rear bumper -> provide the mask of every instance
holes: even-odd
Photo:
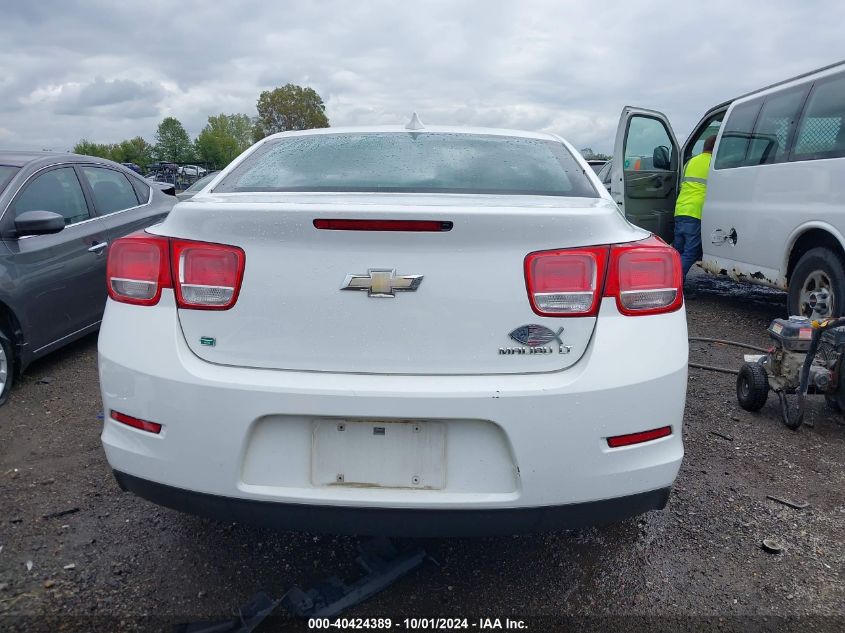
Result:
[[[392,508],[371,508],[271,502],[204,494],[165,485],[114,471],[114,475],[120,487],[154,503],[180,511],[222,521],[235,521],[279,529],[340,534],[410,537],[454,537],[499,536],[581,528],[611,523],[652,510],[663,509],[669,500],[670,487],[613,499],[556,506],[467,510]]]
[[[160,305],[144,308],[109,301],[99,339],[100,378],[105,414],[102,442],[110,465],[132,491],[127,475],[157,491],[172,490],[179,498],[194,493],[222,519],[267,522],[255,512],[280,517],[277,524],[292,527],[311,517],[341,513],[350,523],[332,528],[340,532],[372,531],[372,519],[356,519],[372,512],[380,519],[408,511],[412,517],[452,517],[470,533],[474,523],[497,517],[504,532],[540,529],[557,514],[567,515],[556,527],[598,523],[663,506],[665,495],[656,501],[653,491],[666,491],[675,480],[683,458],[682,425],[687,379],[687,331],[684,311],[635,319],[619,315],[611,298],[603,304],[593,338],[580,361],[570,370],[541,374],[454,376],[339,374],[253,369],[215,365],[197,358],[186,345],[171,294],[163,294]],[[444,484],[423,488],[329,484],[315,475],[315,428],[326,421],[433,421],[445,427]],[[609,449],[606,438],[671,425],[672,435],[636,446]],[[109,419],[110,410],[163,425],[161,434],[145,433]],[[377,454],[355,453],[370,462],[381,463]],[[171,493],[160,494],[153,499],[168,505]]]

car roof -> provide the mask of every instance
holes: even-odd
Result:
[[[432,133],[507,136],[525,138],[529,138],[559,142],[560,138],[554,134],[507,129],[478,127],[446,126],[425,126],[419,129],[409,129],[404,126],[396,125],[384,125],[380,126],[354,126],[321,128],[298,131],[289,131],[277,133],[269,136],[264,140],[297,136],[343,134],[392,133]]]
[[[13,151],[5,150],[0,152],[0,165],[22,167],[33,163],[46,165],[61,162],[95,162],[113,165],[118,165],[110,160],[97,157],[69,153],[42,151]]]
[[[702,119],[707,118],[712,113],[722,109],[725,109],[735,102],[754,96],[769,90],[825,72],[840,67],[845,67],[845,59],[828,65],[805,72],[800,74],[768,85],[751,91],[720,103],[708,109]]]
[[[53,158],[63,155],[55,152],[31,151],[0,151],[0,164],[12,166],[21,167],[33,161]]]
[[[31,166],[36,169],[59,163],[98,163],[132,172],[119,163],[97,156],[86,156],[82,154],[72,154],[68,152],[47,152],[0,150],[0,165],[7,165],[13,167],[22,167]]]

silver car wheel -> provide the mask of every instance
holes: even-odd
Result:
[[[0,394],[2,394],[6,386],[6,383],[8,379],[9,365],[9,360],[7,357],[4,347],[0,344]]]
[[[831,316],[835,298],[831,281],[826,272],[822,270],[814,270],[805,279],[800,292],[800,303],[802,314],[810,319],[823,319]]]

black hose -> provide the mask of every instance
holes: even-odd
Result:
[[[732,369],[719,367],[695,363],[688,363],[688,367],[694,368],[712,371],[730,374],[738,375],[739,371]]]
[[[769,353],[769,350],[764,348],[748,344],[730,340],[704,337],[689,337],[688,341],[698,341],[718,343],[735,346],[765,353]]]
[[[705,337],[688,337],[688,341],[697,341],[717,343],[735,346],[765,353],[768,353],[769,350],[748,344],[730,340]],[[738,371],[732,369],[695,363],[688,363],[688,367],[729,374],[738,375]]]

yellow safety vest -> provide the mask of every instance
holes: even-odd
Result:
[[[675,209],[675,216],[689,216],[700,220],[702,216],[702,210],[705,200],[708,174],[712,156],[708,151],[694,157],[689,160],[684,170],[679,194],[677,198]]]

